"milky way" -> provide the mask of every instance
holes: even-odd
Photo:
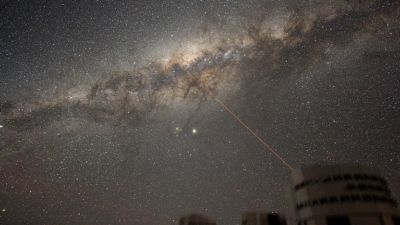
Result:
[[[207,1],[79,2],[43,2],[37,3],[2,3],[1,24],[5,31],[1,33],[0,132],[0,221],[21,224],[78,224],[176,224],[180,216],[195,212],[215,218],[218,224],[240,224],[241,211],[260,210],[288,213],[283,188],[290,171],[212,98],[190,75],[194,75],[273,148],[293,167],[315,163],[352,163],[370,166],[379,170],[388,180],[396,199],[400,200],[400,151],[399,107],[400,67],[400,10],[396,1],[316,1],[300,2],[292,1],[276,3],[264,1]]]

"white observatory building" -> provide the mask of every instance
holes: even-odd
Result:
[[[386,181],[375,171],[364,167],[343,165],[322,166],[318,165],[300,167],[292,171],[286,189],[290,210],[290,216],[300,225],[353,225],[357,224],[368,225],[400,225],[400,219],[396,201],[392,197]]]

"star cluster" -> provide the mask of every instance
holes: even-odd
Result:
[[[195,212],[215,218],[218,224],[240,224],[241,211],[260,210],[288,213],[283,187],[291,171],[219,104],[193,77],[197,79],[293,167],[308,164],[331,164],[342,163],[366,165],[379,170],[388,181],[396,199],[400,201],[400,151],[399,91],[400,83],[400,9],[397,1],[242,1],[236,0],[216,1],[206,0],[192,1],[177,0],[173,1],[26,1],[1,3],[1,15],[0,110],[0,220],[13,224],[176,224],[181,216]]]

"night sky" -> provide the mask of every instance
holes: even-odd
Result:
[[[242,211],[259,210],[287,213],[288,208],[283,187],[292,171],[241,124],[191,76],[196,78],[218,98],[293,168],[306,164],[356,164],[369,166],[381,172],[388,181],[396,200],[400,200],[400,10],[397,1],[292,0],[272,1],[251,0],[91,1],[38,1],[1,1],[0,21],[0,220],[9,224],[176,224],[181,216],[191,213],[200,213],[215,219],[219,225],[240,224]]]

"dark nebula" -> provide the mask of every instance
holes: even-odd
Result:
[[[189,1],[170,1],[8,1],[1,3],[0,106],[0,223],[11,224],[174,224],[185,214],[196,212],[215,218],[218,224],[240,224],[241,211],[260,210],[288,213],[283,188],[291,171],[240,124],[203,88],[191,77],[194,76],[232,110],[284,159],[293,167],[317,163],[326,164],[347,163],[365,165],[379,170],[387,179],[396,199],[400,201],[400,114],[400,10],[398,1],[278,1]]]

